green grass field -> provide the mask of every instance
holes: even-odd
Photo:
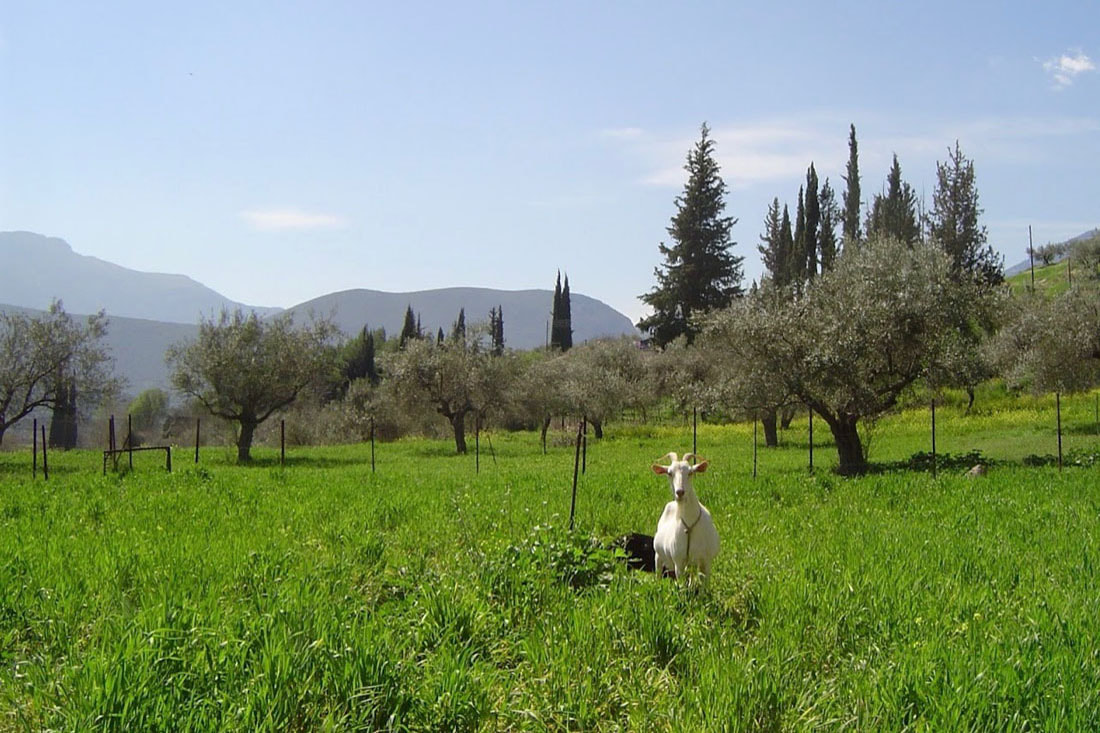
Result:
[[[794,424],[778,450],[759,450],[759,479],[752,479],[752,425],[701,427],[699,451],[713,461],[695,488],[714,515],[724,546],[708,585],[693,588],[626,570],[595,543],[631,530],[652,533],[669,489],[647,466],[667,451],[691,449],[688,427],[609,426],[607,439],[589,444],[587,473],[580,479],[576,534],[567,533],[573,453],[563,433],[544,457],[534,434],[493,434],[494,461],[483,438],[480,475],[445,442],[410,440],[378,446],[378,473],[371,475],[369,446],[296,449],[281,468],[271,450],[258,450],[256,466],[234,467],[231,449],[207,449],[197,467],[181,449],[169,476],[153,453],[135,457],[135,472],[101,477],[98,453],[51,454],[51,479],[31,482],[28,451],[0,452],[0,729],[219,730],[1100,730],[1100,466],[1022,466],[1024,455],[1056,453],[1052,401],[1035,399],[995,413],[964,417],[957,406],[940,408],[938,450],[956,455],[979,449],[994,465],[984,479],[965,479],[962,463],[931,473],[888,470],[848,481],[829,474],[836,459],[823,424],[816,426],[815,475],[807,474],[806,420]],[[872,461],[894,465],[929,447],[927,411],[911,410],[884,421],[872,432]],[[1066,450],[1081,456],[1099,449],[1091,395],[1065,404]]]

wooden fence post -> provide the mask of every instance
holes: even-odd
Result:
[[[32,479],[37,479],[38,439],[38,425],[37,418],[33,419],[32,436],[33,447],[32,464]]]
[[[44,481],[49,479],[48,470],[47,443],[46,438],[46,429],[44,423],[41,427],[42,454]]]
[[[1056,392],[1056,405],[1057,427],[1058,451],[1058,468],[1060,472],[1063,467],[1062,427],[1061,422],[1060,397],[1060,392]]]
[[[582,454],[581,473],[586,475],[587,447],[587,418],[586,415],[582,417]]]
[[[280,460],[280,464],[285,467],[285,419],[281,419],[281,439]]]
[[[697,411],[697,406],[693,406],[693,454],[697,454],[697,420],[698,416]]]
[[[755,480],[757,477],[758,451],[758,418],[754,413],[753,436],[753,470],[752,475]]]
[[[573,475],[572,492],[569,527],[570,531],[574,530],[574,525],[576,502],[578,476],[580,461],[581,444],[583,437],[584,423],[582,422],[578,427],[578,431],[576,441],[574,470]]]
[[[195,449],[194,460],[195,464],[199,464],[200,429],[200,423],[202,421],[198,418],[196,418],[195,445]]]
[[[375,471],[375,419],[372,415],[371,420],[370,434],[371,450],[371,461],[372,475]]]
[[[132,414],[128,413],[128,433],[127,438],[128,456],[129,470],[133,471],[133,444],[132,421]]]
[[[933,478],[937,478],[937,458],[936,435],[936,402],[934,398],[931,401],[931,428],[932,450],[932,472]]]
[[[814,446],[813,441],[813,411],[811,407],[809,410],[809,472],[813,473],[814,469],[813,456],[813,450]]]

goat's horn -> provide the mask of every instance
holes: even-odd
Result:
[[[694,458],[695,458],[695,454],[693,453],[688,453],[683,456],[683,461],[687,462],[688,463],[692,463]]]
[[[674,452],[669,452],[664,456],[657,460],[659,463],[664,461],[666,459],[671,459],[671,462],[674,463],[677,461],[677,454]]]

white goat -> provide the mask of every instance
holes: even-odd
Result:
[[[654,542],[656,573],[660,576],[665,568],[673,570],[677,578],[681,578],[689,566],[697,567],[703,576],[709,576],[712,561],[717,556],[720,546],[718,535],[709,512],[699,501],[693,489],[691,478],[692,474],[704,472],[709,464],[706,460],[692,466],[693,453],[686,454],[683,460],[677,460],[676,453],[669,453],[664,457],[672,459],[669,466],[654,464],[651,469],[657,474],[667,474],[675,499],[667,503],[658,524]]]

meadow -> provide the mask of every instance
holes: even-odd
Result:
[[[1077,458],[1063,470],[1024,456],[1056,453],[1052,399],[1029,399],[966,417],[958,404],[940,407],[938,449],[950,454],[937,476],[900,467],[929,446],[927,410],[907,409],[874,427],[871,456],[881,470],[853,480],[829,472],[836,459],[823,424],[815,425],[815,473],[807,471],[807,421],[795,421],[777,449],[759,449],[757,478],[753,479],[752,425],[700,425],[699,452],[712,461],[695,488],[713,513],[724,545],[709,583],[689,586],[626,570],[606,544],[628,530],[652,533],[669,490],[648,466],[669,450],[690,450],[688,425],[610,425],[603,441],[589,441],[586,472],[579,481],[576,532],[567,531],[573,456],[569,430],[555,434],[545,456],[534,433],[495,433],[483,442],[479,474],[473,455],[455,456],[450,442],[410,439],[378,446],[377,472],[371,474],[369,445],[296,448],[281,467],[273,450],[258,449],[254,465],[236,467],[232,448],[206,448],[198,466],[181,450],[169,475],[156,454],[135,455],[135,470],[101,476],[98,452],[51,453],[51,480],[30,480],[28,450],[0,452],[0,730],[215,730],[1100,730],[1100,466],[1083,464],[1100,449],[1091,395],[1065,404],[1066,451]],[[963,477],[975,450],[992,466],[984,478]]]

